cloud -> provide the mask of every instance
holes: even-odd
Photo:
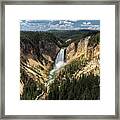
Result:
[[[91,25],[91,22],[84,22],[80,25]]]
[[[91,25],[91,22],[87,22],[87,25]]]
[[[82,22],[80,26],[81,26],[82,29],[90,29],[99,30],[100,29],[100,25],[98,24],[96,24],[92,21],[86,21]]]
[[[20,29],[24,31],[24,30],[27,31],[43,31],[56,29],[57,30],[71,30],[86,29],[98,29],[98,30],[100,29],[100,25],[95,21],[97,20],[88,20],[90,21],[86,20],[71,21],[69,20],[21,20],[20,23]]]
[[[88,24],[85,22],[84,21],[81,25],[83,24],[84,25]]]

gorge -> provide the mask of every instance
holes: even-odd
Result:
[[[69,31],[59,31],[55,30],[57,31],[39,32],[22,32],[21,30],[20,47],[20,74],[21,72],[20,81],[20,99],[23,100],[35,100],[33,99],[42,100],[67,100],[71,99],[80,100],[86,99],[89,100],[100,99],[100,89],[99,85],[100,79],[100,62],[99,64],[100,58],[100,31],[93,30]]]

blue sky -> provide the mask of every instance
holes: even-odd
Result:
[[[56,30],[72,30],[85,29],[89,29],[100,30],[100,20],[73,20],[75,21],[71,20],[21,20],[20,25],[20,30],[23,31],[41,31]]]

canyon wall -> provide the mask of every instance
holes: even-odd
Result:
[[[50,34],[41,33],[41,34],[32,33],[33,36],[31,36],[31,33],[21,33],[20,44],[20,91],[20,95],[21,99],[37,99],[35,98],[44,93],[42,92],[47,90],[45,86],[48,81],[49,72],[53,67],[55,63],[55,59],[57,55],[61,48],[60,47],[61,41],[55,37]],[[88,75],[93,74],[96,76],[100,76],[100,32],[87,36],[80,39],[70,41],[72,39],[69,39],[69,44],[66,46],[65,59],[65,65],[56,72],[56,76],[55,79],[62,80],[67,78],[67,77],[73,80],[75,79],[78,80],[83,75]],[[41,99],[45,99],[45,95],[44,97]]]

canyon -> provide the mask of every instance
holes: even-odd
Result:
[[[84,30],[79,33],[79,31],[60,31],[62,34],[59,33],[59,31],[41,32],[21,32],[20,37],[20,99],[23,100],[27,99],[28,100],[39,100],[52,99],[54,98],[50,96],[54,93],[48,90],[52,90],[53,88],[52,84],[56,86],[58,84],[58,85],[55,89],[55,91],[59,91],[60,85],[64,83],[63,81],[68,81],[66,80],[70,79],[70,81],[80,81],[81,77],[84,76],[89,76],[93,75],[93,76],[97,77],[97,83],[98,87],[99,87],[100,75],[100,31],[88,31]],[[60,92],[58,96],[56,99],[69,99],[68,98],[73,99],[69,96],[66,98],[62,97],[61,98]],[[97,88],[98,93],[97,97],[93,97],[93,99],[99,99],[99,88],[98,89]],[[78,99],[85,99],[88,97],[78,97]],[[51,80],[52,78],[52,82],[48,82]],[[51,73],[51,77],[50,79],[50,75]],[[58,83],[56,83],[57,80]]]

